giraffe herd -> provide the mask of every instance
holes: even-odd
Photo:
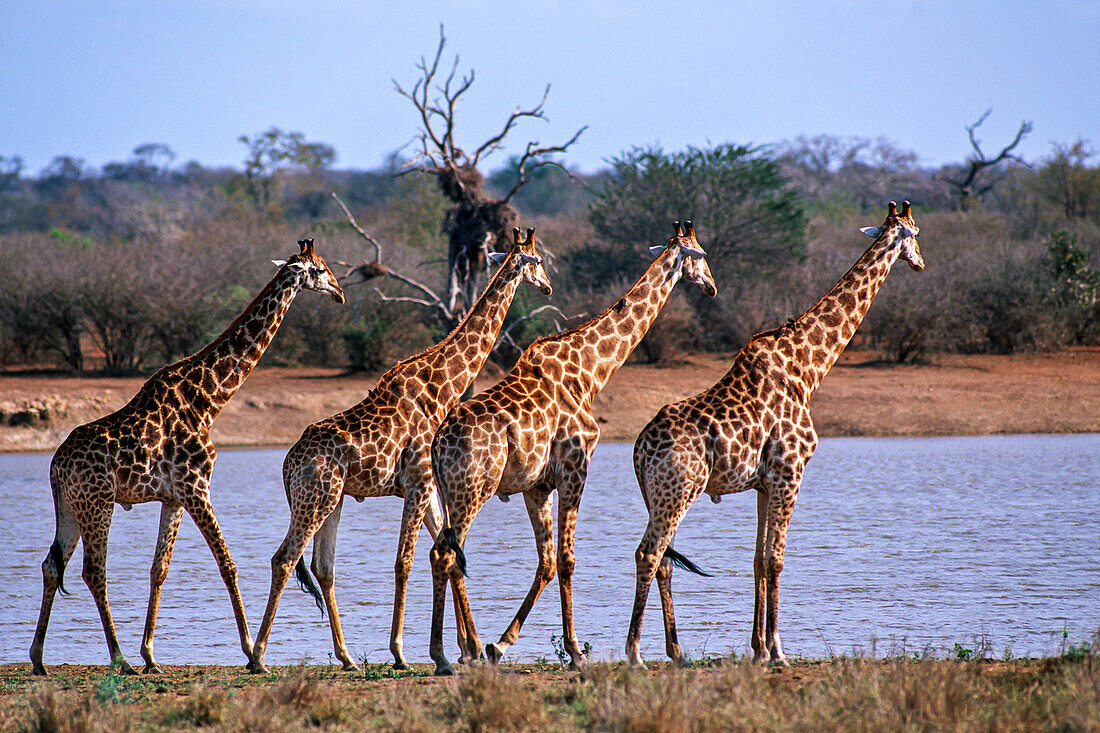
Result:
[[[524,281],[548,296],[553,289],[535,246],[534,229],[514,230],[512,251],[491,256],[500,266],[464,319],[440,343],[391,367],[358,405],[308,426],[284,459],[283,478],[291,525],[271,561],[271,587],[263,620],[253,644],[237,582],[237,571],[210,505],[209,483],[216,453],[208,433],[215,418],[259,361],[297,294],[305,288],[345,301],[336,277],[307,238],[289,261],[276,261],[277,273],[239,317],[208,346],[150,376],[134,398],[117,412],[75,429],[59,447],[49,468],[57,533],[43,564],[42,606],[30,652],[33,674],[44,676],[43,647],[53,602],[77,543],[83,541],[83,577],[98,608],[111,659],[122,673],[136,673],[121,654],[106,594],[107,538],[114,506],[156,501],[162,504],[141,653],[146,674],[158,671],[152,647],[160,596],[183,513],[190,514],[210,547],[227,588],[249,671],[265,672],[264,654],[281,595],[292,572],[327,612],[336,656],[347,671],[357,669],[344,640],[334,589],[334,553],[343,497],[399,496],[405,499],[397,550],[390,647],[397,670],[407,667],[401,640],[407,587],[420,526],[431,534],[432,611],[430,653],[438,674],[454,673],[442,646],[447,585],[452,590],[460,663],[497,662],[514,642],[535,601],[556,574],[560,592],[564,647],[574,668],[585,664],[573,620],[574,533],[588,466],[600,432],[592,401],[642,340],[681,278],[714,297],[717,289],[691,223],[675,223],[673,235],[634,285],[605,311],[581,326],[533,342],[501,381],[471,399],[460,401],[493,348],[512,300]],[[758,530],[754,559],[755,595],[751,643],[757,664],[787,665],[778,634],[778,596],[787,532],[803,471],[818,442],[808,407],[813,394],[852,337],[897,258],[923,270],[911,206],[890,204],[884,224],[863,229],[875,241],[823,299],[799,317],[754,337],[736,356],[728,373],[707,391],[662,408],[639,435],[634,447],[634,470],[650,518],[635,555],[637,588],[626,641],[627,661],[641,667],[640,628],[650,585],[656,577],[662,605],[667,653],[675,663],[685,664],[676,635],[671,592],[672,565],[701,572],[670,544],[690,504],[705,492],[715,503],[726,493],[757,490]],[[466,593],[464,538],[479,510],[494,494],[504,500],[521,493],[534,530],[538,559],[534,581],[515,615],[497,641],[481,646]],[[553,539],[553,492],[558,494],[558,546]],[[311,538],[315,544],[309,568],[303,556]]]

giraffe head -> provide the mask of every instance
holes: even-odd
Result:
[[[684,279],[697,285],[710,297],[715,297],[717,290],[705,258],[706,254],[698,242],[692,222],[688,219],[682,226],[680,221],[674,221],[674,232],[667,245],[650,247],[650,252],[659,253],[673,247],[677,248],[676,260],[676,267],[680,268],[680,274]]]
[[[900,256],[916,271],[922,271],[925,265],[919,247],[917,237],[919,230],[912,217],[910,201],[904,201],[899,215],[896,203],[892,201],[889,204],[887,218],[883,225],[878,227],[865,227],[860,230],[877,241],[883,240],[887,250],[897,248]]]
[[[521,237],[521,230],[517,227],[513,227],[514,245],[509,253],[494,252],[489,254],[490,259],[499,264],[511,268],[511,273],[532,285],[545,295],[552,295],[552,287],[544,267],[542,258],[535,249],[534,227],[528,228],[526,240]]]
[[[297,241],[300,247],[300,253],[287,260],[272,260],[276,266],[297,273],[301,280],[301,286],[306,289],[329,294],[336,303],[345,303],[345,298],[336,276],[321,257],[315,252],[313,238],[308,238]]]

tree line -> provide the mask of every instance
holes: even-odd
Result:
[[[950,184],[953,169],[930,170],[916,165],[916,156],[883,142],[821,136],[766,146],[729,145],[669,152],[654,148],[630,148],[595,175],[574,175],[554,166],[537,169],[513,199],[517,221],[535,226],[551,261],[555,310],[523,318],[544,304],[529,294],[518,298],[510,317],[513,349],[584,314],[605,308],[647,264],[646,246],[664,241],[672,219],[693,217],[721,291],[715,301],[678,294],[637,357],[660,362],[688,350],[734,350],[757,330],[773,326],[807,307],[845,271],[862,249],[857,227],[877,223],[886,200],[909,198],[918,210],[929,268],[922,278],[893,278],[876,301],[861,332],[863,344],[901,362],[938,351],[1007,353],[1099,343],[1100,337],[1100,175],[1087,142],[1055,146],[1043,161],[1006,163],[986,190],[963,205]],[[243,141],[249,149],[243,170],[167,165],[171,151],[164,145],[139,146],[131,160],[92,170],[73,158],[61,157],[36,176],[26,176],[9,157],[0,189],[0,264],[7,287],[0,295],[0,364],[118,372],[145,371],[200,347],[239,311],[270,274],[267,259],[283,257],[302,235],[314,235],[328,260],[343,263],[352,304],[343,310],[322,302],[293,312],[271,353],[273,361],[376,369],[439,338],[454,322],[430,314],[399,281],[380,286],[361,272],[371,253],[352,220],[384,249],[387,269],[410,274],[437,293],[446,292],[448,231],[453,205],[430,174],[408,170],[399,159],[376,171],[334,170],[331,148],[273,130]],[[514,159],[478,182],[491,202],[508,193],[519,161]],[[274,162],[271,141],[287,146],[287,158]],[[252,146],[263,139],[267,163]]]

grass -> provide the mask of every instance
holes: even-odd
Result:
[[[385,665],[372,665],[363,672],[345,673],[326,666],[277,668],[273,673],[254,677],[235,667],[168,667],[163,674],[124,678],[103,667],[67,665],[51,668],[47,679],[31,678],[28,665],[0,665],[0,731],[141,731],[154,730],[311,731],[375,730],[386,731],[648,731],[653,732],[767,730],[921,731],[928,730],[1100,730],[1100,667],[1095,645],[1075,646],[1059,657],[1037,660],[896,658],[795,661],[790,669],[759,668],[737,659],[708,659],[706,664],[678,671],[662,663],[640,673],[621,663],[593,663],[582,673],[564,671],[555,663],[472,667],[453,678],[433,678],[430,665],[416,665],[409,671],[395,674]]]

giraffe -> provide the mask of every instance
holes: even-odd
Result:
[[[650,327],[681,277],[700,286],[711,297],[717,292],[691,223],[676,223],[674,236],[665,245],[650,249],[661,252],[634,286],[616,303],[583,326],[533,342],[505,379],[473,399],[457,405],[439,428],[432,446],[432,465],[446,513],[445,525],[432,548],[433,604],[430,651],[438,675],[454,673],[442,649],[443,608],[448,579],[453,588],[461,661],[479,660],[482,654],[464,586],[465,560],[461,546],[477,512],[494,493],[506,500],[511,494],[522,493],[535,535],[539,563],[531,589],[499,641],[484,648],[489,660],[495,664],[518,637],[519,630],[542,590],[557,572],[560,586],[564,644],[575,668],[585,660],[578,647],[573,620],[571,579],[575,565],[574,535],[577,512],[591,454],[599,438],[599,427],[592,413],[592,400],[620,367]],[[555,560],[552,532],[552,492],[557,489],[559,498],[558,547]]]
[[[875,241],[831,290],[806,312],[777,329],[758,334],[737,354],[729,371],[709,390],[662,408],[637,437],[633,455],[634,469],[650,518],[635,555],[637,567],[636,594],[626,642],[626,654],[631,665],[643,666],[639,645],[640,627],[651,581],[656,576],[662,604],[667,655],[679,665],[687,664],[678,644],[671,595],[672,563],[697,573],[699,569],[669,547],[676,530],[691,504],[705,491],[716,504],[724,494],[756,489],[758,520],[754,561],[755,593],[752,641],[755,663],[787,666],[777,629],[779,584],[789,523],[805,466],[817,446],[817,437],[808,408],[812,396],[854,334],[899,255],[916,271],[924,269],[909,201],[904,202],[900,215],[892,201],[884,225],[861,229]]]
[[[426,523],[433,540],[439,531],[440,519],[430,461],[431,440],[439,423],[470,385],[493,348],[507,312],[521,281],[529,282],[547,296],[553,292],[535,245],[534,228],[528,228],[525,241],[517,227],[513,229],[514,244],[510,252],[489,255],[501,265],[481,296],[449,336],[433,347],[401,362],[385,373],[363,401],[347,410],[309,426],[288,453],[282,468],[292,521],[285,538],[272,559],[272,579],[268,605],[254,645],[255,673],[267,670],[262,661],[277,605],[293,568],[302,583],[327,610],[336,655],[348,672],[358,669],[345,644],[334,593],[334,556],[337,530],[345,494],[362,501],[367,496],[404,496],[404,506],[395,567],[395,589],[390,644],[396,670],[408,668],[403,652],[402,631],[407,585],[421,523]],[[310,538],[314,538],[313,571],[320,582],[320,591],[314,585],[302,557]]]
[[[194,354],[158,370],[125,406],[109,415],[74,429],[53,455],[50,471],[56,526],[55,538],[42,565],[44,590],[41,609],[30,653],[34,675],[46,675],[41,654],[56,590],[64,592],[63,572],[79,541],[83,541],[83,577],[98,607],[112,664],[117,664],[121,673],[136,674],[121,653],[106,593],[106,559],[108,534],[115,502],[129,510],[133,504],[154,501],[163,503],[151,574],[150,594],[141,651],[145,673],[160,672],[153,655],[153,640],[161,592],[184,510],[193,518],[213,553],[231,599],[242,648],[252,665],[253,647],[238,587],[236,567],[225,543],[210,502],[209,483],[217,452],[208,434],[214,419],[248,376],[272,340],[295,296],[304,288],[328,294],[341,304],[345,298],[334,274],[315,251],[312,238],[299,241],[300,252],[286,261],[274,261],[278,272],[236,320],[210,344]]]

